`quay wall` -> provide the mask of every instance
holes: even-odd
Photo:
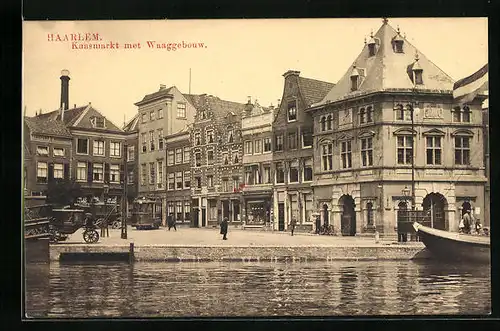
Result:
[[[371,260],[398,260],[427,259],[431,256],[422,245],[382,245],[350,247],[328,246],[205,246],[173,245],[143,245],[133,247],[133,260],[137,262],[206,262],[210,261],[253,262],[281,262],[285,261],[290,262],[360,260],[358,261]],[[61,253],[122,253],[130,251],[130,245],[116,245],[112,246],[102,245],[71,245],[59,244],[50,246],[50,261],[59,261]]]

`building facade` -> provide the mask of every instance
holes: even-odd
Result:
[[[165,137],[165,147],[167,164],[165,177],[166,179],[166,215],[173,217],[177,224],[184,225],[182,224],[191,225],[191,151],[190,153],[191,143],[190,126],[186,126],[184,129]]]
[[[130,213],[132,208],[132,204],[134,200],[138,195],[139,180],[138,167],[138,157],[139,153],[138,142],[138,128],[139,114],[137,114],[127,123],[125,123],[123,130],[125,134],[126,156],[126,180],[127,184],[126,188],[127,208],[128,213]]]
[[[204,95],[189,95],[190,100],[197,110],[191,134],[191,174],[193,224],[196,227],[216,226],[222,217],[228,217],[230,224],[241,222],[241,196],[240,191],[243,185],[242,176],[242,161],[241,120],[244,104],[226,101],[214,96]]]
[[[273,137],[272,130],[272,125],[274,118],[274,107],[266,108],[259,105],[256,100],[253,105],[250,99],[245,106],[245,110],[243,114],[241,127],[243,146],[243,158],[242,162],[244,179],[244,186],[241,191],[242,195],[242,209],[244,213],[242,216],[246,226],[265,226],[270,225],[273,208],[273,180],[271,171],[272,167],[272,141]]]
[[[314,174],[313,187],[321,212],[321,223],[333,225],[336,233],[346,235],[378,232],[387,235],[395,234],[397,224],[398,212],[413,208],[424,211],[435,228],[457,231],[460,217],[467,210],[472,210],[477,218],[483,218],[484,206],[484,183],[483,140],[481,112],[482,95],[465,107],[454,104],[452,94],[453,80],[424,56],[385,20],[376,34],[372,36],[348,70],[322,101],[314,105],[307,110],[314,120]],[[415,205],[411,206],[411,195],[415,195]]]
[[[274,230],[285,231],[292,218],[296,218],[298,230],[311,231],[314,226],[313,214],[316,210],[313,190],[311,186],[313,179],[313,122],[311,116],[304,111],[314,103],[320,101],[330,90],[334,84],[317,80],[301,77],[299,71],[288,70],[284,75],[284,86],[282,98],[272,125],[273,135],[273,179],[274,183],[273,204]]]
[[[165,187],[166,182],[165,177],[167,163],[164,145],[164,137],[182,129],[193,121],[195,110],[186,97],[174,86],[168,88],[164,85],[160,85],[159,90],[151,94],[146,95],[143,99],[135,104],[138,108],[138,136],[139,142],[138,167],[139,183],[138,196],[145,196],[161,199],[162,211],[162,219],[165,223],[166,215],[166,199],[167,191]]]

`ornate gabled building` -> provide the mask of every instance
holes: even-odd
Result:
[[[139,114],[137,113],[129,122],[124,124],[123,130],[125,134],[126,156],[126,177],[127,187],[126,191],[127,197],[127,210],[130,211],[133,201],[138,195],[139,180],[138,173],[138,157],[139,153],[138,144],[138,128]]]
[[[192,198],[193,226],[197,227],[216,226],[222,217],[228,217],[230,224],[240,222],[241,204],[241,196],[240,191],[243,184],[241,171],[242,167],[241,116],[245,105],[239,103],[222,100],[213,96],[205,94],[201,95],[185,95],[197,109],[191,135],[191,186]]]
[[[273,162],[272,169],[274,186],[273,199],[273,218],[274,229],[282,231],[286,229],[291,219],[295,218],[298,222],[297,229],[309,231],[315,226],[312,217],[315,210],[313,191],[311,185],[313,178],[313,122],[311,116],[304,111],[314,103],[321,101],[326,94],[331,90],[334,84],[322,81],[301,77],[299,71],[288,70],[284,75],[284,83],[283,94],[272,125],[273,135]]]
[[[396,232],[398,211],[412,208],[410,196],[415,196],[415,209],[424,211],[434,227],[458,232],[458,221],[465,210],[472,209],[478,218],[483,218],[485,177],[484,172],[481,103],[485,96],[479,96],[467,106],[454,105],[452,94],[453,81],[449,76],[423,55],[384,19],[383,25],[365,44],[361,52],[344,75],[325,97],[305,111],[311,114],[314,122],[314,176],[313,185],[323,224],[332,224],[336,232],[345,235],[355,235],[376,230],[382,234],[390,235]]]
[[[138,195],[143,196],[154,197],[161,200],[163,223],[166,218],[166,199],[167,191],[165,187],[165,174],[170,173],[169,167],[183,162],[182,158],[176,162],[173,156],[174,151],[164,149],[164,138],[169,135],[178,131],[193,121],[195,110],[193,106],[185,96],[174,86],[168,88],[164,85],[160,85],[159,90],[153,93],[145,95],[142,100],[134,104],[138,107],[138,126],[139,152],[138,156],[139,178],[139,186]]]
[[[243,145],[243,158],[244,186],[242,190],[243,213],[242,218],[247,226],[264,226],[270,224],[271,216],[273,193],[273,182],[271,174],[272,156],[272,141],[273,137],[272,130],[272,123],[274,119],[274,106],[268,108],[260,106],[256,99],[253,105],[249,99],[243,112],[241,128]]]

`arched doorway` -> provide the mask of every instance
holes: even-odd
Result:
[[[463,216],[467,211],[472,210],[472,207],[469,201],[465,201],[464,203],[463,201],[461,213],[461,217],[463,217]]]
[[[327,204],[323,204],[323,218],[324,222],[322,223],[326,226],[325,227],[329,225],[329,219],[328,206]]]
[[[353,198],[349,195],[344,195],[339,199],[339,203],[342,207],[341,226],[341,231],[343,236],[354,236],[356,233],[356,222],[355,203]]]
[[[445,218],[445,210],[447,205],[447,201],[443,195],[439,193],[429,193],[424,199],[422,205],[423,209],[430,219],[431,226],[434,228],[444,230],[448,230]]]

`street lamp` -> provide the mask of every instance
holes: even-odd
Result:
[[[128,200],[127,193],[128,180],[127,175],[128,175],[127,162],[127,156],[128,146],[124,142],[123,147],[124,145],[123,152],[123,170],[124,168],[123,181],[122,210],[121,234],[121,239],[127,239],[127,215],[128,211],[127,204],[127,198]]]

